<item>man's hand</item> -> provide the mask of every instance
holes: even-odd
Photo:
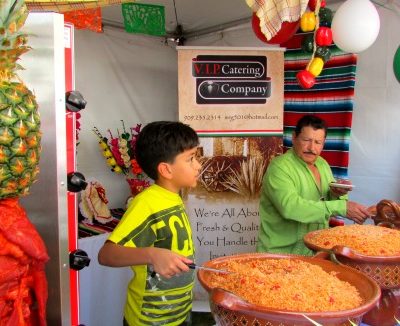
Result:
[[[337,198],[341,196],[349,194],[347,193],[352,190],[352,188],[348,188],[336,187],[334,185],[330,185],[330,190],[333,196]],[[350,180],[344,179],[337,179],[336,183],[347,185],[351,185],[352,184]]]
[[[347,206],[346,217],[350,219],[359,224],[363,224],[365,221],[370,215],[369,210],[368,212],[367,207],[360,204],[356,202],[351,201],[347,201]]]

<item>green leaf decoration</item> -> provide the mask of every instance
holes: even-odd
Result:
[[[166,36],[165,25],[165,10],[164,6],[139,3],[123,3],[122,6],[122,12],[124,20],[124,24],[125,30],[129,33],[139,33],[157,36]]]

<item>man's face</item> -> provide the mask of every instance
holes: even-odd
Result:
[[[325,140],[325,129],[315,129],[311,126],[307,126],[302,128],[301,132],[297,137],[293,131],[292,137],[293,147],[296,154],[305,162],[309,165],[313,165],[320,154],[323,148]]]

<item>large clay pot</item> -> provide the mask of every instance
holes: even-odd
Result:
[[[392,256],[366,256],[354,251],[347,247],[341,246],[335,246],[330,250],[332,259],[351,267],[359,271],[373,279],[382,288],[382,295],[377,306],[365,315],[363,322],[372,326],[388,326],[399,325],[395,318],[400,319],[400,311],[399,307],[400,301],[400,293],[398,289],[400,289],[400,255]],[[397,204],[389,200],[382,200],[376,206],[376,213],[373,217],[375,224],[393,228],[400,228],[400,210]],[[315,251],[326,251],[326,249],[313,244],[311,240],[316,233],[321,231],[314,231],[307,234],[304,238],[305,245]]]
[[[351,325],[350,320],[354,323],[360,323],[363,315],[375,306],[379,299],[380,295],[380,290],[378,285],[368,277],[354,269],[325,260],[316,258],[290,255],[279,255],[263,253],[254,253],[222,257],[207,262],[202,266],[216,268],[223,263],[229,260],[233,260],[241,262],[251,260],[281,259],[286,258],[299,259],[309,263],[317,265],[327,272],[335,272],[338,278],[351,284],[356,287],[363,299],[363,304],[359,307],[350,310],[331,312],[318,312],[312,313],[308,312],[286,311],[268,308],[248,303],[232,293],[226,291],[218,288],[210,288],[210,273],[201,269],[198,273],[198,278],[201,284],[210,293],[210,304],[211,310],[217,325],[226,326],[239,325],[278,326],[311,325],[310,321],[305,318],[304,315],[325,326],[342,325]]]
[[[332,254],[332,259],[351,267],[367,275],[377,282],[382,289],[395,289],[400,287],[400,256],[368,256],[360,254],[345,246],[334,246],[330,251]],[[327,250],[313,244],[310,239],[319,231],[314,231],[307,234],[304,238],[305,245],[315,251],[325,251]]]
[[[394,290],[381,290],[382,294],[377,306],[369,311],[362,319],[363,323],[373,326],[386,326],[399,325],[395,318],[399,320],[400,312],[399,301],[400,303],[400,293],[398,289]]]

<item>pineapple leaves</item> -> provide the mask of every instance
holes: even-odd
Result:
[[[15,71],[21,69],[21,66],[16,63],[19,59],[21,55],[30,50],[30,47],[26,45],[27,43],[27,35],[21,32],[20,31],[25,22],[28,15],[28,10],[25,4],[24,0],[0,0],[0,52],[1,56],[0,63],[0,81],[10,80],[16,76]]]
[[[7,37],[7,35],[11,35],[16,33],[24,24],[29,13],[24,1],[25,0],[0,0],[0,40],[3,41],[3,37]]]
[[[0,16],[1,21],[1,25],[8,29],[10,33],[14,33],[22,27],[28,15],[28,11],[24,0],[0,0],[2,2],[0,11],[1,17]],[[2,3],[5,2],[5,4]],[[2,15],[5,14],[5,16]]]
[[[10,12],[10,8],[14,7],[13,6],[13,3],[17,0],[0,0],[0,26],[5,26],[5,21],[6,21],[8,17]]]

